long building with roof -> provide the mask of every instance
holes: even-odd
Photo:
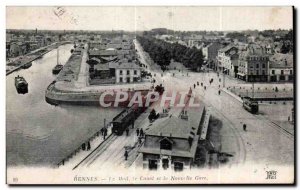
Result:
[[[202,103],[200,107],[187,109],[183,110],[179,116],[171,115],[167,117],[156,120],[145,132],[145,140],[143,146],[139,151],[143,157],[143,168],[152,170],[161,169],[169,169],[179,171],[193,167],[197,158],[196,153],[201,142],[205,141],[207,133],[210,115]]]

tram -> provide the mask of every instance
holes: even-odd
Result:
[[[243,97],[243,105],[244,109],[245,109],[251,113],[254,114],[258,113],[259,108],[258,103],[258,102],[249,97]]]

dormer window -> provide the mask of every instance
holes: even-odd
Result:
[[[164,138],[161,140],[160,141],[160,149],[167,150],[172,150],[173,141],[168,138],[164,137],[166,138]]]

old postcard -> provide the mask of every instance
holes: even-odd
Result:
[[[15,185],[26,184],[132,184],[294,184],[295,178],[295,103],[295,65],[294,52],[293,7],[246,7],[154,6],[54,6],[6,6],[6,147],[7,183]]]

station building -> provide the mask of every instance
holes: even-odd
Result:
[[[142,155],[143,159],[143,168],[146,169],[155,170],[159,169],[180,171],[183,170],[188,169],[195,165],[195,162],[197,158],[196,154],[198,146],[204,141],[206,141],[206,137],[207,133],[210,115],[203,105],[197,108],[191,108],[187,110],[183,110],[179,116],[170,116],[156,120],[145,132],[145,140],[143,145],[139,151]]]

